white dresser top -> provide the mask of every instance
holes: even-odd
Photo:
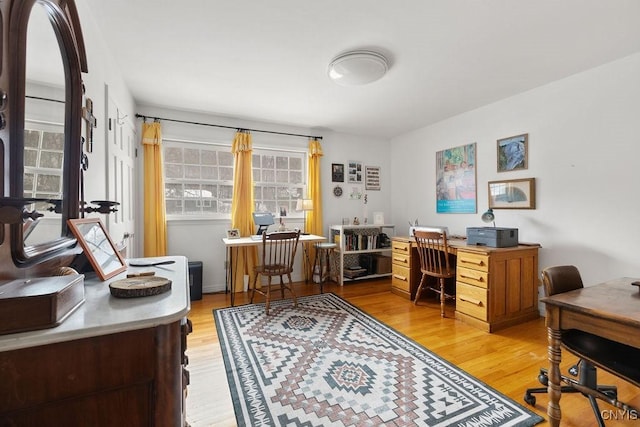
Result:
[[[175,322],[186,317],[190,309],[190,302],[188,272],[188,260],[182,256],[170,256],[172,257],[142,258],[127,261],[152,262],[175,260],[173,264],[150,267],[128,267],[126,271],[106,281],[100,281],[94,273],[87,273],[84,280],[85,292],[85,301],[59,325],[53,328],[4,335],[0,335],[0,352],[43,345],[158,326]],[[132,273],[153,270],[157,276],[168,278],[172,281],[171,290],[159,295],[135,298],[117,298],[112,296],[109,289],[109,283],[126,277],[126,273]]]

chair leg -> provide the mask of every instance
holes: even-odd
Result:
[[[439,278],[440,295],[440,299],[441,317],[446,317],[445,314],[445,301],[446,297],[445,292],[445,283],[444,278]]]
[[[270,299],[272,276],[268,274],[268,287],[265,293],[266,300],[265,305],[265,311],[266,315],[269,315],[270,303]]]
[[[414,298],[414,305],[417,305],[418,300],[422,291],[423,286],[426,280],[426,276],[427,275],[423,274],[420,281],[416,294]]]
[[[250,298],[250,302],[252,305],[254,298],[254,296],[256,291],[257,279],[259,275],[257,272],[254,276],[254,277],[251,294]]]
[[[297,307],[297,300],[296,295],[293,289],[292,281],[290,273],[287,273],[288,278],[289,282],[289,286],[288,286],[290,293],[291,291],[293,302],[293,306],[296,307]]]

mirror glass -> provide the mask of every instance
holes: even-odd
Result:
[[[65,100],[65,74],[61,52],[53,26],[43,5],[36,3],[31,12],[27,29],[26,56],[26,71],[24,137],[24,198],[63,199],[63,187]],[[25,247],[38,245],[60,238],[64,219],[62,214],[49,211],[51,204],[40,202],[26,207],[30,211],[35,210],[44,215],[36,220],[27,220],[23,228]]]

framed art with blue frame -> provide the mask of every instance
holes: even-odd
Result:
[[[437,213],[477,213],[476,172],[476,143],[473,143],[436,152],[436,181]]]

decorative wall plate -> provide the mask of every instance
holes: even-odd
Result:
[[[337,185],[336,185],[333,190],[333,193],[335,197],[341,197],[343,193],[343,190],[341,186]]]

